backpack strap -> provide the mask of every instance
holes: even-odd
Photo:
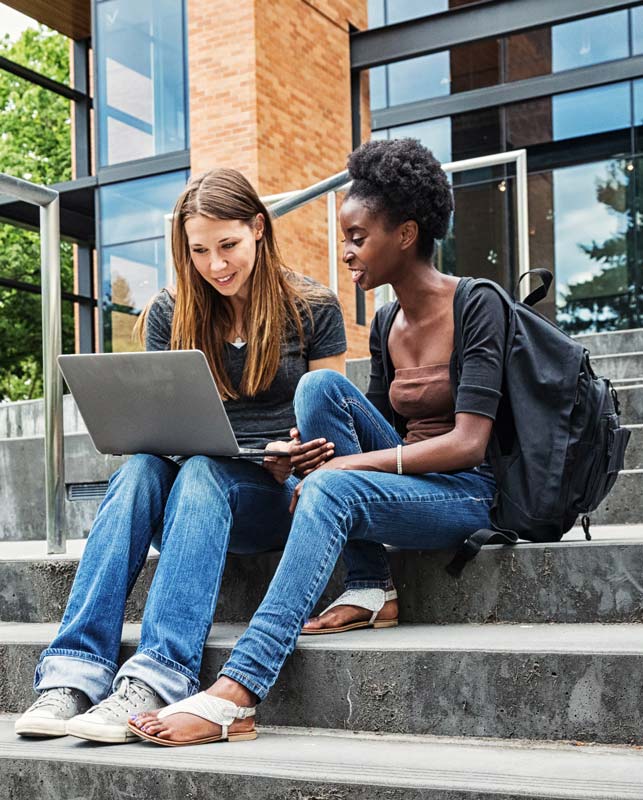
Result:
[[[516,544],[519,538],[516,532],[508,530],[479,529],[468,537],[459,548],[451,561],[446,568],[447,572],[453,577],[459,577],[467,563],[475,558],[484,544],[497,544],[512,545]],[[456,301],[454,309],[454,340],[459,371],[463,362],[462,322],[465,305],[471,291],[477,286],[486,285],[495,290],[500,296],[509,308],[513,308],[514,301],[504,289],[494,282],[487,279],[480,279],[464,278],[465,283],[456,297]]]
[[[519,537],[514,531],[506,530],[479,529],[467,538],[462,544],[451,561],[446,568],[447,572],[454,578],[460,577],[465,565],[474,558],[476,557],[482,547],[487,544],[492,544],[515,545],[518,541]]]
[[[535,275],[541,279],[542,283],[525,298],[522,302],[526,305],[533,306],[545,298],[553,281],[553,273],[547,269],[541,268],[537,268],[523,273],[519,278],[514,291],[514,296],[518,295],[519,284],[527,275]]]

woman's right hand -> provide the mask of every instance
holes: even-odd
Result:
[[[300,434],[297,428],[291,428],[290,433],[292,442],[290,446],[290,462],[296,474],[301,477],[304,477],[312,472],[325,462],[334,457],[334,443],[328,442],[324,438],[314,439],[308,442],[301,443]]]

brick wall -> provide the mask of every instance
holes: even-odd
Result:
[[[351,144],[349,25],[366,28],[366,0],[272,0],[266,3],[253,0],[223,0],[214,6],[202,0],[188,0],[191,144],[193,173],[218,165],[233,166],[243,171],[264,195],[302,188],[344,169]],[[279,244],[286,264],[328,284],[328,263],[326,202],[324,198],[277,221],[276,227]],[[367,355],[368,327],[355,324],[355,292],[348,273],[341,261],[338,247],[339,297],[344,309],[351,357]],[[367,322],[373,313],[373,296],[367,296]],[[362,109],[367,109],[367,98],[364,92]],[[368,115],[363,132],[368,136]]]

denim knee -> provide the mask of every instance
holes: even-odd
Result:
[[[132,484],[142,484],[150,487],[162,483],[169,478],[173,479],[178,469],[178,466],[159,456],[147,454],[137,454],[130,457],[110,478],[110,484],[118,479],[125,480]]]
[[[341,515],[345,512],[348,506],[345,500],[346,492],[346,472],[342,470],[317,470],[306,477],[302,487],[298,505],[318,515],[322,510],[334,517]]]
[[[353,385],[343,374],[331,369],[318,369],[304,374],[299,381],[295,392],[294,401],[295,414],[299,421],[301,414],[318,412],[320,404],[327,398],[343,396],[347,391],[356,390]]]

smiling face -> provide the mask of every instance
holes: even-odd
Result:
[[[388,226],[382,214],[373,213],[360,197],[349,197],[344,202],[338,215],[344,236],[343,260],[351,271],[353,282],[366,291],[388,283],[396,283],[409,248],[408,223],[392,228]]]
[[[248,290],[248,280],[254,268],[258,242],[263,235],[264,223],[262,215],[258,214],[253,228],[239,220],[224,220],[198,215],[185,220],[185,230],[188,241],[191,259],[200,275],[218,292],[227,297],[237,296],[246,299]]]

